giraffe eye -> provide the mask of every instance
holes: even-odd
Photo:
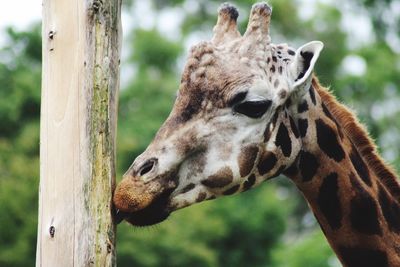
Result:
[[[234,106],[233,109],[236,112],[247,116],[251,118],[258,118],[262,117],[267,110],[268,110],[271,105],[272,101],[268,100],[263,100],[265,101],[248,101],[240,103]]]

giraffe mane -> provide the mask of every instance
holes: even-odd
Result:
[[[344,132],[355,146],[364,160],[371,169],[380,179],[388,191],[400,202],[400,185],[397,179],[398,179],[393,168],[383,160],[379,154],[375,144],[364,125],[360,123],[352,111],[347,107],[339,102],[334,95],[330,93],[329,89],[324,87],[319,83],[318,79],[314,75],[312,82],[313,86],[321,97],[323,103],[325,104]]]

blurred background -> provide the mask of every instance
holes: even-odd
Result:
[[[160,225],[147,228],[134,228],[124,223],[118,226],[118,266],[161,266],[213,266],[329,267],[340,266],[303,199],[294,186],[285,178],[281,177],[243,194],[203,203],[177,212]],[[286,42],[295,48],[310,40],[322,40],[326,45],[316,67],[316,71],[322,83],[330,88],[337,97],[355,110],[376,141],[384,158],[399,171],[400,162],[400,0],[270,0],[273,10],[271,38],[274,43]],[[0,12],[0,245],[0,266],[33,266],[35,260],[39,171],[39,127],[41,72],[41,2],[16,0],[6,3]],[[124,30],[123,55],[118,126],[117,166],[119,178],[138,154],[145,149],[171,108],[189,47],[201,40],[209,40],[216,20],[217,9],[222,1],[204,0],[144,1],[124,1],[122,18]],[[231,1],[240,9],[239,23],[241,31],[245,29],[250,8],[254,0]]]

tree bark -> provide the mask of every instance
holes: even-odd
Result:
[[[120,10],[122,0],[43,0],[43,68],[42,81],[40,167],[39,214],[36,266],[116,266],[115,237],[116,230],[112,214],[112,195],[115,184],[115,147],[121,38]]]

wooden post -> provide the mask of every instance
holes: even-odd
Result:
[[[112,194],[115,183],[115,148],[117,101],[119,81],[119,70],[121,35],[120,16],[121,0],[43,0],[43,71],[42,80],[40,168],[39,216],[36,266],[116,266],[115,247],[115,225],[112,218]]]

